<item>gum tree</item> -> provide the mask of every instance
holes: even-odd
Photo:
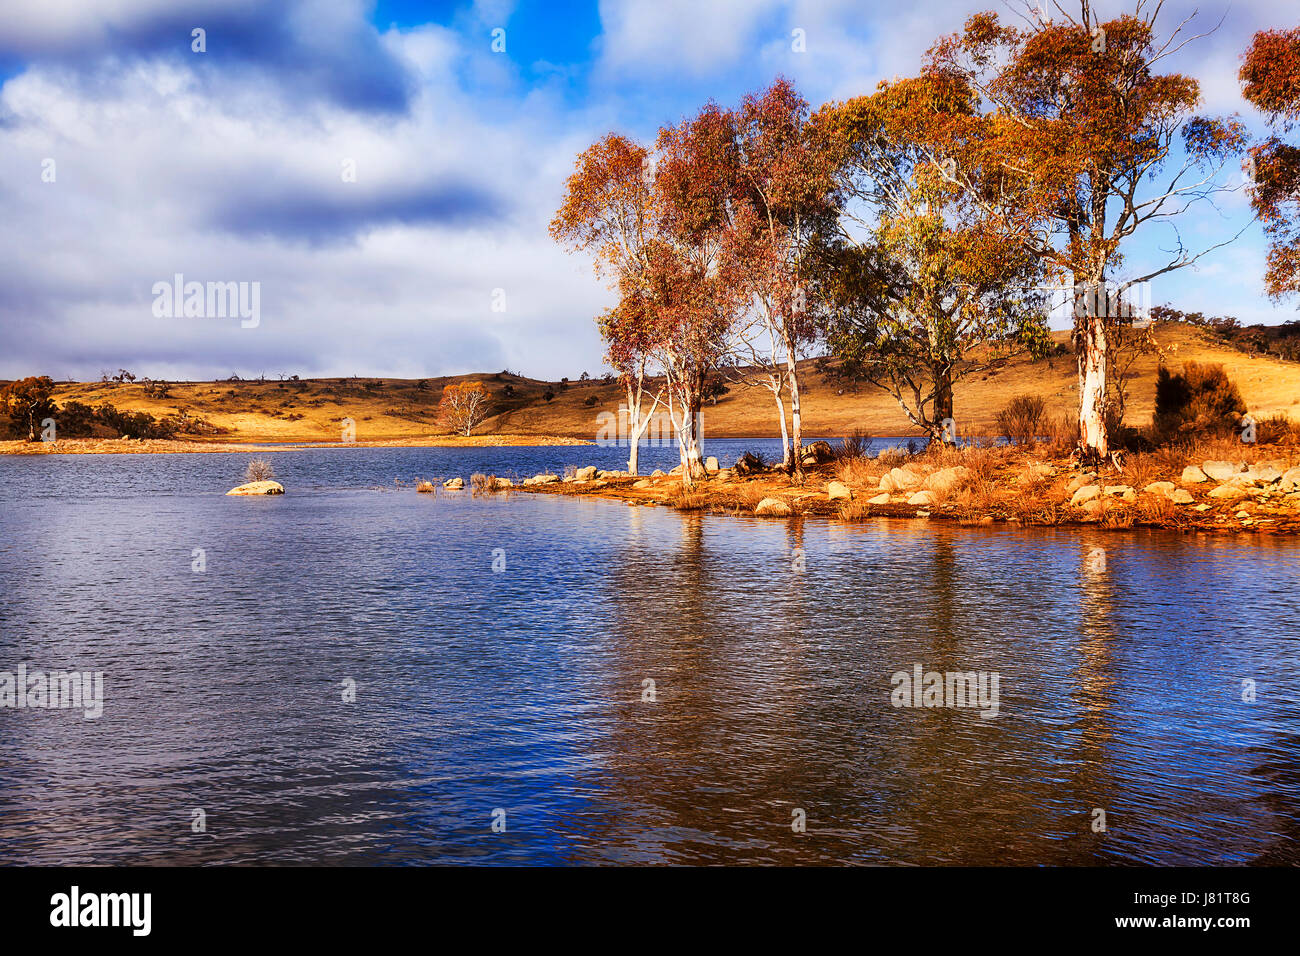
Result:
[[[650,289],[658,314],[658,356],[666,377],[669,411],[677,430],[684,486],[690,487],[705,474],[701,454],[700,409],[710,384],[726,355],[728,334],[746,304],[741,272],[729,239],[730,217],[736,201],[737,162],[736,133],[732,116],[710,103],[695,116],[677,125],[661,129],[656,143],[659,156],[654,182],[658,240],[650,247]]]
[[[952,441],[956,434],[944,424],[954,418],[953,383],[987,366],[989,360],[1023,346],[1038,347],[1048,342],[1040,298],[1034,290],[1040,275],[1039,259],[1006,233],[1001,218],[993,216],[931,162],[926,137],[931,114],[955,114],[969,107],[969,90],[951,76],[928,76],[881,85],[876,93],[821,108],[814,125],[836,160],[836,179],[845,203],[837,236],[827,337],[845,372],[890,393],[911,422],[934,439]]]
[[[597,319],[610,363],[622,380],[628,395],[629,474],[638,474],[639,442],[660,402],[658,394],[648,409],[644,405],[647,368],[652,362],[658,342],[654,334],[658,318],[650,289],[650,245],[654,241],[655,219],[652,166],[649,151],[626,137],[610,133],[581,153],[566,184],[563,201],[550,226],[550,236],[570,250],[590,253],[594,257],[595,271],[620,291],[620,303]]]
[[[1300,294],[1300,149],[1274,134],[1251,148],[1247,168],[1253,171],[1251,194],[1252,205],[1263,226],[1270,245],[1267,258],[1266,287],[1271,299],[1280,300]],[[1290,132],[1300,120],[1300,28],[1257,32],[1245,54],[1240,72],[1244,97],[1265,114],[1271,127],[1283,132]]]
[[[1219,178],[1227,159],[1244,146],[1240,123],[1196,116],[1200,98],[1197,80],[1180,74],[1160,72],[1164,62],[1197,37],[1185,35],[1186,20],[1163,38],[1154,27],[1161,4],[1138,0],[1134,12],[1103,21],[1090,0],[1075,4],[1054,3],[1051,16],[1035,16],[1032,6],[1023,26],[1006,25],[992,12],[971,16],[962,32],[940,39],[927,56],[926,72],[960,80],[974,92],[973,109],[931,116],[932,162],[993,214],[1060,279],[1072,281],[1076,296],[1074,336],[1080,397],[1079,420],[1083,457],[1095,461],[1108,454],[1107,413],[1108,333],[1118,318],[1115,307],[1131,286],[1190,265],[1231,239],[1195,251],[1185,246],[1176,227],[1165,233],[1172,247],[1167,260],[1116,283],[1130,238],[1146,227],[1171,222],[1196,202],[1209,201],[1227,188]]]
[[[650,393],[648,372],[659,341],[657,316],[650,296],[646,291],[630,287],[624,289],[619,303],[602,315],[598,321],[602,336],[607,345],[606,360],[618,373],[627,397],[629,454],[628,469],[630,475],[639,474],[639,443],[664,397],[664,388],[659,388]]]
[[[748,325],[744,337],[751,360],[759,360],[761,383],[772,391],[780,419],[785,461],[798,479],[802,474],[802,434],[798,357],[818,338],[817,307],[820,302],[813,285],[816,251],[835,221],[837,209],[831,157],[809,125],[809,106],[788,81],[779,79],[763,93],[747,95],[733,117],[736,136],[737,201],[731,205],[729,237],[741,266],[738,273],[759,321]],[[788,388],[790,400],[790,427],[787,433],[782,391]],[[768,348],[756,347],[765,337]]]
[[[439,407],[439,415],[442,421],[456,433],[468,437],[478,425],[486,419],[490,404],[490,392],[481,382],[461,382],[450,384],[444,388]]]

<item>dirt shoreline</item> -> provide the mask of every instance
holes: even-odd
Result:
[[[0,441],[0,455],[93,454],[152,454],[235,453],[254,454],[321,449],[437,447],[562,446],[594,445],[593,441],[559,436],[503,435],[488,435],[465,438],[457,436],[432,436],[421,438],[344,442],[269,443],[159,439],[66,439],[53,442],[12,440]]]

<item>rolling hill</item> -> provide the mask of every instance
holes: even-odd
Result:
[[[616,410],[624,397],[617,383],[594,380],[561,384],[502,372],[415,380],[364,378],[270,381],[248,380],[168,384],[165,395],[149,394],[140,383],[68,383],[57,386],[55,401],[106,404],[159,416],[177,414],[182,408],[225,430],[214,440],[248,442],[339,441],[342,419],[353,418],[358,442],[406,441],[447,433],[437,420],[437,405],[444,385],[465,380],[482,382],[493,395],[493,414],[475,433],[595,438],[598,413]],[[1203,328],[1173,323],[1160,329],[1159,339],[1166,363],[1178,368],[1184,360],[1223,363],[1257,419],[1281,412],[1300,421],[1300,363],[1243,352]],[[959,382],[955,391],[955,415],[962,435],[994,434],[995,413],[1017,394],[1041,394],[1051,416],[1075,414],[1077,387],[1073,357],[1069,355],[1035,361],[1021,356]],[[844,389],[809,360],[804,363],[804,435],[837,436],[860,430],[873,435],[908,435],[916,433],[891,396],[875,388]],[[703,411],[706,437],[761,437],[779,434],[770,394],[766,390],[735,386]],[[1160,359],[1152,354],[1136,362],[1127,419],[1132,425],[1148,422],[1153,411],[1155,374]]]

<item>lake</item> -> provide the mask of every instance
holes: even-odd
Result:
[[[585,447],[322,449],[266,454],[289,493],[275,498],[225,498],[241,478],[248,454],[0,457],[0,670],[103,672],[102,716],[70,710],[0,707],[0,864],[604,864],[619,863],[1172,864],[1300,864],[1300,542],[1286,539],[892,521],[755,520],[543,495],[415,494],[411,481],[483,472],[520,476],[571,465],[619,466],[625,450]],[[923,671],[995,674],[998,706],[896,707],[897,677]],[[705,449],[728,463],[746,448],[775,449],[770,441],[711,441]],[[644,449],[642,470],[676,464],[675,449]]]

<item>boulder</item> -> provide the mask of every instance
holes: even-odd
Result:
[[[763,470],[763,465],[761,460],[757,456],[750,452],[745,452],[738,458],[733,467],[735,472],[739,476],[744,476],[756,473]]]
[[[508,478],[494,478],[494,487],[497,489],[506,489],[514,487],[514,482]]]
[[[1185,467],[1180,478],[1180,483],[1187,484],[1202,483],[1208,480],[1206,473],[1198,466],[1190,465]]]
[[[416,488],[417,493],[436,493],[436,489],[434,485],[431,481],[423,480],[417,483]]]
[[[528,486],[533,486],[558,482],[560,479],[558,475],[550,474],[538,474],[523,481],[523,485]]]
[[[880,479],[879,489],[891,493],[898,492],[916,487],[921,483],[921,478],[915,472],[896,466]]]
[[[227,496],[280,495],[284,493],[284,487],[277,482],[268,480],[250,482],[239,486],[227,492]]]
[[[1174,482],[1164,481],[1153,481],[1143,488],[1144,493],[1169,497],[1176,489]]]
[[[1180,505],[1189,505],[1193,503],[1194,499],[1192,495],[1184,489],[1178,488],[1168,494],[1169,499],[1175,504]]]
[[[1104,510],[1104,504],[1101,498],[1094,498],[1083,503],[1082,508],[1086,520],[1099,520]]]
[[[1225,484],[1217,487],[1209,492],[1208,497],[1218,499],[1224,499],[1233,500],[1239,498],[1246,497],[1249,493],[1237,485],[1229,484]]]
[[[832,501],[842,499],[847,500],[851,500],[853,496],[851,489],[844,483],[837,481],[831,481],[826,486],[828,500]]]
[[[632,484],[632,488],[637,489],[642,489],[650,487],[653,483],[648,479],[640,479]]]
[[[704,466],[706,473],[711,474],[715,474],[719,472],[720,468],[718,460],[716,457],[710,456],[705,459]]]
[[[1117,485],[1105,486],[1104,491],[1105,495],[1111,497],[1120,497],[1124,500],[1128,501],[1132,501],[1136,499],[1136,495],[1135,490],[1130,486],[1121,484]]]
[[[1300,467],[1296,467],[1288,470],[1281,476],[1279,484],[1282,491],[1288,492],[1300,489]]]
[[[597,476],[598,469],[593,466],[588,466],[577,469],[574,475],[574,479],[580,481],[587,481],[594,480]]]
[[[758,516],[788,517],[792,513],[789,505],[785,502],[779,499],[769,497],[761,500],[755,508],[754,514]]]
[[[666,473],[660,469],[656,469],[651,473],[650,477],[655,478],[661,477],[665,477]]]
[[[940,469],[929,476],[926,482],[928,488],[939,493],[946,493],[969,476],[970,472],[964,465]]]
[[[1080,488],[1095,482],[1095,475],[1087,473],[1073,477],[1066,487],[1066,494],[1072,494]]]
[[[873,505],[879,505],[888,504],[890,501],[890,495],[887,493],[883,493],[868,499],[867,503]]]
[[[443,487],[450,490],[462,490],[464,486],[464,482],[462,478],[458,477],[454,477],[444,482]]]
[[[1094,484],[1080,486],[1073,494],[1069,503],[1074,506],[1080,506],[1099,497],[1101,493],[1101,487]]]
[[[1270,484],[1277,481],[1283,476],[1284,472],[1274,465],[1266,463],[1253,466],[1246,472],[1253,476],[1254,481],[1264,484]]]
[[[834,457],[834,450],[830,444],[822,439],[802,447],[802,455],[801,459],[804,464],[822,464],[831,461]]]
[[[669,475],[677,476],[682,474],[683,470],[683,466],[679,464],[668,471]]]
[[[1203,462],[1201,469],[1210,479],[1220,482],[1226,481],[1234,475],[1243,470],[1241,466],[1232,462],[1221,460],[1214,460]]]
[[[921,506],[927,506],[935,504],[934,494],[928,490],[921,490],[911,495],[908,500],[908,505]]]

